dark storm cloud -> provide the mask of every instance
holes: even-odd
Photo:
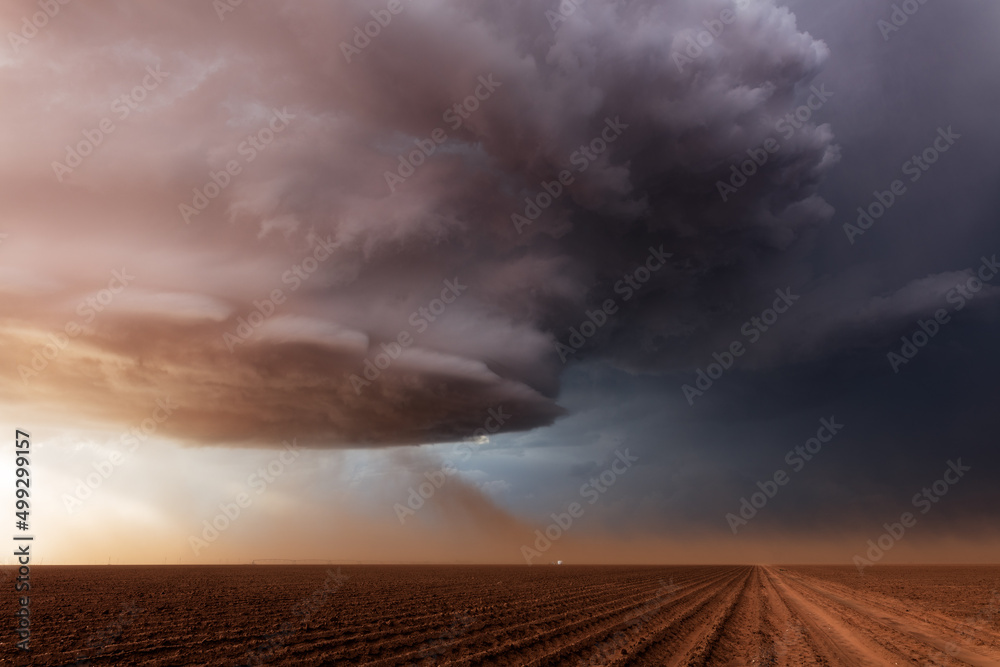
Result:
[[[196,3],[138,10],[111,2],[100,6],[111,19],[94,24],[95,9],[66,10],[7,65],[6,85],[28,103],[7,112],[14,119],[56,106],[36,133],[7,139],[11,147],[39,157],[6,159],[7,190],[18,193],[14,214],[37,230],[60,229],[72,251],[43,246],[24,223],[12,223],[8,245],[37,257],[9,289],[8,333],[25,350],[8,369],[11,396],[25,387],[20,369],[120,263],[135,267],[137,282],[59,360],[26,387],[70,393],[84,409],[99,395],[84,388],[133,388],[174,395],[191,414],[175,427],[187,440],[211,442],[266,440],[293,423],[308,440],[343,444],[413,442],[464,437],[481,427],[479,416],[500,403],[518,408],[506,429],[531,428],[554,420],[563,362],[602,357],[630,370],[690,372],[743,336],[740,325],[772,304],[776,288],[799,295],[794,307],[743,363],[746,371],[821,360],[844,349],[881,345],[935,308],[971,263],[873,281],[876,271],[864,264],[817,276],[803,261],[803,251],[829,229],[834,210],[817,188],[841,157],[834,135],[837,99],[851,93],[821,77],[830,49],[802,30],[789,10],[768,3],[588,2],[556,20],[548,4],[409,4],[368,42],[354,40],[376,3],[244,5],[222,17]],[[53,163],[107,115],[119,126],[72,174],[54,174]],[[112,101],[139,84],[154,65],[169,73],[127,119],[116,118]],[[277,288],[287,300],[245,342],[240,330]],[[435,305],[447,280],[468,286],[454,302],[430,316],[416,314]],[[286,280],[321,241],[333,249],[313,272]],[[591,338],[572,337],[599,306],[615,306]],[[820,107],[795,128],[786,118],[807,104]],[[766,153],[744,185],[733,170]],[[384,369],[372,367],[389,359],[402,335],[409,342]],[[111,360],[82,372],[95,350]],[[58,63],[51,81],[33,75]],[[858,241],[877,243],[878,227]],[[67,56],[86,53],[86,69]],[[217,378],[203,391],[197,377]],[[925,131],[908,144],[922,149]]]
[[[9,246],[18,276],[3,287],[11,304],[4,327],[12,357],[4,394],[61,396],[84,411],[123,418],[146,409],[114,396],[174,395],[186,417],[168,428],[196,443],[262,440],[294,430],[308,440],[333,444],[415,442],[463,437],[476,429],[485,410],[502,403],[517,415],[504,429],[530,428],[554,420],[562,364],[555,345],[593,304],[616,298],[621,311],[596,338],[605,353],[633,356],[633,364],[657,359],[648,341],[714,325],[701,314],[705,301],[757,282],[750,270],[830,214],[814,187],[838,156],[830,127],[806,123],[739,193],[722,199],[718,182],[774,133],[775,122],[802,102],[828,54],[826,46],[798,29],[793,14],[768,2],[591,2],[556,20],[554,3],[409,3],[367,41],[358,38],[380,3],[246,3],[220,16],[205,2],[142,7],[111,1],[70,7],[7,58],[3,86],[25,104],[6,109],[5,125],[27,128],[7,138],[4,188],[14,201]],[[108,272],[124,263],[137,273],[136,282],[36,377],[26,373],[34,354],[74,316],[74,305],[103,287]],[[613,290],[618,280],[644,265],[658,269],[643,294]],[[685,60],[678,57],[711,19],[727,18],[714,42]],[[286,280],[321,241],[333,250],[311,272]],[[452,304],[435,303],[447,280],[468,286]],[[268,320],[246,342],[239,332],[256,309]],[[537,219],[525,206],[541,192],[556,195]],[[38,235],[59,229],[60,247],[45,247]],[[287,300],[271,314],[265,302],[277,288]],[[7,7],[4,20],[19,26],[20,8]],[[612,339],[615,331],[631,332],[641,343]],[[380,353],[399,357],[376,372]],[[165,74],[144,85],[150,67]]]
[[[563,402],[575,416],[529,436],[531,444],[575,445],[604,424],[622,424],[626,442],[643,458],[609,525],[658,523],[662,530],[689,537],[711,529],[730,536],[734,550],[751,539],[793,531],[800,537],[836,535],[845,552],[828,551],[822,560],[847,563],[856,549],[913,506],[912,497],[941,477],[948,461],[960,459],[974,469],[924,516],[909,541],[934,549],[956,534],[996,538],[997,477],[1000,465],[993,442],[997,427],[997,281],[971,282],[1000,249],[996,187],[1000,138],[992,111],[1000,101],[1000,87],[982,73],[1000,60],[995,37],[997,6],[973,1],[944,4],[925,3],[900,31],[885,41],[876,22],[891,15],[894,2],[802,3],[790,3],[801,27],[830,45],[831,55],[818,77],[835,95],[816,115],[835,130],[842,158],[823,178],[817,191],[836,212],[827,223],[804,230],[795,242],[755,265],[746,285],[702,293],[701,308],[690,308],[690,321],[704,323],[698,333],[665,335],[662,326],[669,314],[657,307],[641,308],[637,318],[653,324],[616,329],[604,350],[627,369],[673,368],[676,373],[633,378],[587,363],[564,377]],[[779,469],[791,470],[783,456],[815,433],[818,419],[832,416],[847,427],[794,477],[739,536],[732,536],[723,518]],[[735,340],[748,350],[691,407],[680,390]],[[843,228],[896,179],[904,180],[908,191],[852,245]],[[740,327],[772,305],[775,289],[788,287],[801,298],[752,344]],[[902,168],[950,126],[962,137],[914,183]],[[937,311],[944,309],[949,320],[917,346]],[[902,355],[905,336],[912,358],[894,368],[888,354]],[[558,473],[540,469],[524,486]],[[554,496],[572,495],[574,484],[567,482]],[[995,550],[977,552],[976,559],[995,559]]]

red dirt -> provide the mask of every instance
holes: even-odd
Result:
[[[14,591],[0,597],[3,630],[0,639],[0,663],[15,665],[69,665],[88,658],[91,665],[257,664],[255,654],[267,664],[310,665],[659,665],[1000,665],[1000,567],[871,567],[862,576],[852,567],[805,567],[341,566],[338,580],[336,566],[178,566],[170,567],[32,567],[32,648],[30,657],[14,650]],[[2,586],[12,590],[9,575]]]

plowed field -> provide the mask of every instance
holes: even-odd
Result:
[[[31,654],[14,650],[14,595],[8,569],[0,606],[4,628],[0,641],[0,663],[16,665],[148,665],[333,664],[374,666],[419,665],[1000,665],[1000,567],[872,567],[862,576],[852,567],[693,566],[689,567],[477,566],[172,566],[163,567],[38,567],[32,569]]]

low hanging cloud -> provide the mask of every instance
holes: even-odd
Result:
[[[667,370],[702,331],[718,326],[701,308],[706,301],[754,293],[764,284],[755,271],[832,213],[815,188],[838,154],[830,127],[806,122],[758,163],[780,120],[802,104],[828,55],[825,45],[797,28],[793,14],[768,2],[583,2],[570,12],[552,2],[404,2],[387,23],[384,2],[246,2],[218,16],[210,3],[189,1],[149,7],[103,0],[66,6],[38,34],[0,57],[0,90],[15,103],[0,110],[3,126],[24,128],[2,138],[0,190],[9,204],[2,245],[0,342],[7,358],[0,384],[3,400],[57,403],[88,417],[121,422],[141,420],[155,400],[169,395],[179,408],[162,430],[177,439],[200,444],[275,443],[293,435],[314,446],[368,446],[449,441],[473,437],[498,405],[513,415],[500,430],[526,430],[551,423],[565,412],[557,402],[563,363],[556,345],[597,306],[613,299],[616,313],[572,358],[601,354],[627,366]],[[0,9],[4,31],[18,31],[28,3]],[[732,193],[719,187],[756,154],[757,166]],[[113,284],[115,270],[135,276]]]

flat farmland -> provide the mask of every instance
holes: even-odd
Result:
[[[1000,665],[1000,567],[871,567],[861,577],[853,567],[700,566],[676,567],[496,566],[243,566],[32,567],[32,650],[29,656],[15,649],[15,601],[10,568],[2,576],[0,663],[17,665],[428,665]]]

